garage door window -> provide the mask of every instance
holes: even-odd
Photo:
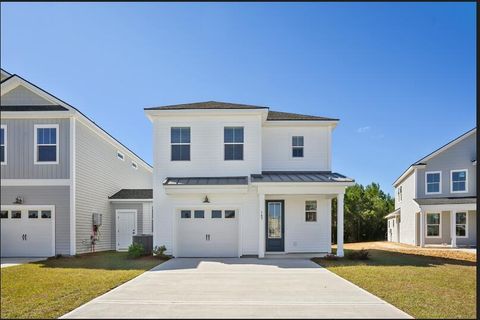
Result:
[[[0,211],[0,218],[3,219],[7,219],[8,217],[8,212],[7,210],[4,210]]]
[[[51,211],[49,210],[42,210],[41,213],[41,218],[44,219],[50,219],[51,217]]]
[[[212,219],[217,218],[222,218],[222,211],[220,210],[212,210],[211,215],[211,217]]]
[[[234,219],[235,217],[235,210],[225,210],[225,218],[228,219]]]
[[[203,219],[204,217],[204,210],[195,210],[194,213],[194,218],[199,218]]]
[[[21,219],[21,211],[17,210],[12,210],[11,213],[11,218],[14,219]]]
[[[38,211],[36,210],[29,210],[28,213],[28,217],[31,219],[37,219],[38,217]]]
[[[181,218],[186,219],[192,218],[191,217],[191,211],[189,210],[181,210]]]

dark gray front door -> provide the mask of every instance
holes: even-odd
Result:
[[[267,200],[266,203],[266,251],[269,252],[279,251],[282,252],[284,251],[284,200]]]

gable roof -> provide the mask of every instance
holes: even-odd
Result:
[[[414,167],[417,167],[426,165],[426,162],[437,155],[453,146],[468,137],[472,134],[476,133],[476,127],[475,127],[456,138],[447,143],[429,154],[410,165],[398,178],[394,181],[393,186],[395,186],[405,177],[412,171]]]
[[[88,117],[76,108],[36,85],[16,74],[12,74],[12,75],[4,79],[1,83],[2,94],[5,94],[14,88],[18,87],[18,85],[22,85],[39,95],[54,103],[54,107],[61,107],[67,110],[54,110],[57,111],[72,111],[84,119],[100,133],[101,133],[107,136],[113,144],[117,143],[137,159],[147,170],[152,171],[152,166],[130,149],[114,137]],[[9,112],[10,110],[4,110],[2,105],[2,112]],[[28,110],[31,111],[47,111],[45,110]],[[13,108],[13,106],[5,106],[9,107]],[[11,110],[12,111],[19,111],[17,110]]]
[[[144,108],[144,110],[209,110],[213,109],[222,110],[237,110],[242,109],[244,110],[267,109],[268,111],[267,121],[286,121],[290,120],[305,121],[338,121],[339,119],[316,116],[274,111],[270,111],[269,107],[263,106],[250,105],[215,101],[205,101],[207,102],[202,102],[182,104],[162,106],[148,108]]]

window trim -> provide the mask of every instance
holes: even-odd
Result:
[[[304,218],[304,222],[309,223],[313,223],[318,222],[318,201],[316,200],[305,200],[304,203],[304,212],[305,214]],[[316,209],[314,210],[309,210],[307,211],[306,205],[308,201],[314,201],[316,204]],[[315,220],[309,221],[307,219],[307,212],[312,213],[310,212],[315,212]]]
[[[191,151],[192,134],[192,130],[190,126],[171,126],[170,129],[170,161],[173,162],[178,162],[191,161],[192,156]],[[182,142],[174,143],[172,141],[172,129],[174,129],[175,128],[180,128],[178,129],[187,128],[189,129],[190,142],[186,143]],[[188,145],[189,147],[189,159],[187,160],[174,160],[173,157],[173,146],[176,145],[180,145],[180,146],[184,145]]]
[[[0,162],[2,166],[3,165],[7,165],[8,156],[7,152],[8,146],[8,138],[7,140],[8,134],[7,126],[6,124],[2,124],[1,123],[0,128],[4,130],[4,145],[3,143],[4,149],[4,161]]]
[[[243,126],[239,126],[232,125],[230,126],[224,126],[223,129],[223,135],[224,155],[223,160],[226,161],[244,161],[245,159],[245,127]],[[231,128],[233,129],[238,128],[242,128],[243,130],[243,142],[225,142],[225,129],[228,129],[226,128]],[[226,153],[226,147],[227,143],[229,145],[242,145],[242,159],[225,159]]]
[[[425,174],[425,193],[426,195],[441,194],[442,192],[442,171],[426,171]],[[439,191],[437,192],[428,192],[428,184],[427,182],[428,174],[435,174],[438,173],[439,175]]]
[[[131,163],[131,165],[134,170],[138,170],[138,164],[136,162],[132,160]]]
[[[455,237],[458,238],[468,238],[468,227],[469,221],[468,214],[468,210],[463,210],[459,211],[454,211],[455,217]],[[459,225],[464,225],[462,224],[457,224],[456,221],[456,217],[457,213],[465,213],[466,217],[465,226],[465,236],[458,236],[456,233],[456,226]]]
[[[468,169],[457,169],[453,170],[450,170],[450,192],[453,193],[468,193]],[[459,191],[453,191],[453,173],[458,172],[462,172],[464,171],[465,173],[465,190]]]
[[[295,160],[300,160],[305,158],[305,136],[303,135],[292,135],[291,138],[291,148],[290,159]],[[301,146],[294,146],[293,143],[293,138],[295,137],[302,137],[303,139],[303,145]],[[294,147],[295,148],[302,148],[303,152],[302,153],[302,157],[295,157],[293,154]]]
[[[425,215],[425,237],[428,238],[442,238],[442,213],[440,212],[427,212]],[[430,214],[438,214],[439,216],[439,225],[438,223],[439,229],[439,235],[437,236],[429,236],[428,233],[428,226],[431,225],[438,225],[436,224],[428,224],[428,215]]]
[[[38,165],[59,164],[59,148],[60,150],[59,141],[59,124],[34,124],[34,165]],[[38,161],[38,152],[37,133],[38,129],[42,129],[40,128],[55,128],[56,130],[56,139],[55,143],[56,149],[56,161]],[[53,145],[51,144],[47,144],[48,145]],[[42,145],[46,145],[46,144],[42,144]]]

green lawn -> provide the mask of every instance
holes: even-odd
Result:
[[[334,261],[317,258],[313,260],[333,272],[392,304],[416,318],[476,318],[476,266],[475,262],[455,260],[370,249],[371,260],[361,261],[354,261],[344,258]]]
[[[1,318],[56,318],[70,311],[92,299],[133,278],[161,263],[162,260],[151,257],[146,257],[139,259],[128,259],[126,253],[109,252],[80,255],[76,257],[52,259],[18,266],[9,267],[1,269]]]

